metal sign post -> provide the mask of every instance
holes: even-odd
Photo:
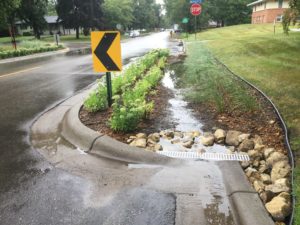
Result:
[[[106,72],[106,76],[107,92],[107,96],[108,106],[111,107],[112,103],[112,87],[111,76],[111,72]]]
[[[197,37],[197,21],[196,16],[194,16],[195,20],[195,41]]]
[[[196,17],[201,14],[202,10],[202,6],[199,4],[195,3],[191,5],[190,11],[193,16],[194,16],[195,20],[195,39],[196,41],[197,31],[197,19]]]
[[[92,50],[93,58],[94,72],[106,72],[107,96],[108,104],[110,108],[112,104],[112,88],[111,73],[109,72],[116,71],[121,71],[122,69],[121,47],[120,40],[120,33],[115,31],[108,31],[102,32],[96,31],[98,32],[92,32],[91,35]]]

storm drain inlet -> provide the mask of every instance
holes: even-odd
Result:
[[[186,152],[166,151],[159,151],[158,154],[164,155],[169,157],[185,159],[202,159],[206,160],[225,161],[249,161],[250,159],[248,155],[244,154],[234,153],[230,154],[224,153],[205,153],[201,154],[196,152]]]

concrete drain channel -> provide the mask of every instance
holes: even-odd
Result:
[[[199,159],[206,160],[225,161],[250,161],[250,159],[248,155],[244,154],[232,153],[234,154],[220,153],[205,153],[201,154],[196,152],[185,152],[167,151],[161,151],[156,153],[158,153],[158,154],[174,158],[187,159]]]

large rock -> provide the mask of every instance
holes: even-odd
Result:
[[[285,218],[290,215],[291,211],[290,196],[288,193],[284,192],[279,195],[275,197],[269,202],[265,205],[267,210],[271,215],[275,221],[284,221]]]
[[[200,140],[201,138],[201,143],[205,146],[212,146],[214,143],[214,139],[215,139],[214,135],[210,134],[206,134],[206,135],[201,137]]]
[[[250,166],[250,161],[243,161],[241,162],[241,166],[244,170],[245,169]]]
[[[181,142],[182,141],[178,138],[174,139],[170,142],[173,144],[177,144]]]
[[[225,141],[227,145],[236,146],[238,146],[240,143],[239,139],[239,135],[241,135],[241,132],[232,130],[231,130],[227,132],[226,139]]]
[[[147,144],[147,142],[145,138],[139,138],[135,139],[132,143],[131,141],[130,146],[138,147],[143,148],[145,148]]]
[[[261,179],[260,178],[260,175],[258,171],[255,169],[251,167],[248,167],[245,171],[246,176],[249,178],[251,177],[257,180]]]
[[[261,175],[261,179],[260,179],[263,183],[264,185],[268,185],[272,183],[270,175],[263,173]]]
[[[265,187],[265,185],[263,184],[264,183],[258,180],[255,180],[253,183],[254,188],[258,193],[262,193],[264,191]]]
[[[260,160],[262,156],[260,152],[256,150],[249,150],[247,154],[249,155],[250,159],[254,161],[255,159]]]
[[[183,138],[183,136],[184,136],[182,132],[176,131],[174,132],[174,136],[179,138]]]
[[[169,140],[174,138],[174,131],[170,130],[164,130],[166,131],[161,131],[160,134],[160,136],[166,139],[170,139]]]
[[[254,149],[254,142],[252,140],[246,139],[240,144],[240,145],[238,149],[239,151],[246,152],[246,151]]]
[[[253,140],[256,146],[258,144],[259,145],[263,145],[263,142],[260,136],[256,135],[255,135],[253,139]]]
[[[291,169],[290,165],[289,165],[288,161],[280,161],[273,164],[273,167],[271,171],[271,178],[272,182],[274,182],[279,179],[288,177],[290,173]]]
[[[265,150],[264,148],[264,152],[263,155],[264,153],[264,158],[267,159],[274,151],[275,153],[275,149],[273,148],[266,148]]]
[[[273,184],[269,185],[265,187],[265,191],[266,190],[273,192],[271,193],[278,194],[282,192],[288,192],[290,191],[289,184],[288,180],[285,178],[283,178],[278,180]]]
[[[226,132],[222,129],[217,129],[214,133],[214,135],[216,143],[221,144],[223,144],[225,140],[226,136]]]
[[[182,145],[183,147],[188,148],[192,148],[192,147],[194,143],[193,141],[185,141],[187,142],[183,142]]]
[[[148,137],[148,141],[149,139],[155,142],[159,142],[160,138],[160,134],[158,133],[153,133],[154,134],[150,134]]]
[[[264,173],[268,172],[269,168],[266,164],[262,164],[264,165],[260,165],[258,169],[258,170],[260,173]]]
[[[269,155],[266,160],[266,164],[270,167],[271,167],[276,163],[280,161],[287,161],[288,159],[288,157],[282,153],[278,152],[273,152],[270,154]]]
[[[249,139],[250,138],[250,134],[242,134],[238,136],[238,139],[240,143],[244,141],[245,140]]]
[[[147,135],[144,133],[139,133],[135,136],[138,138],[147,138]]]
[[[163,149],[162,145],[158,144],[155,144],[154,146],[154,150],[157,151],[162,151]]]
[[[264,204],[265,204],[270,201],[271,201],[274,196],[274,194],[272,192],[268,191],[264,191],[258,195],[260,196],[260,197]]]
[[[193,137],[199,137],[201,134],[199,131],[193,131]]]

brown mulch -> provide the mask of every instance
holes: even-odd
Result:
[[[284,141],[284,133],[280,125],[280,122],[275,113],[271,104],[267,101],[258,93],[253,92],[260,108],[254,111],[245,112],[236,110],[231,112],[218,113],[215,107],[211,105],[195,104],[190,103],[189,106],[194,110],[195,114],[199,120],[204,121],[204,125],[203,129],[209,131],[213,128],[221,128],[227,130],[235,130],[240,131],[244,133],[249,133],[252,135],[259,135],[262,139],[264,144],[270,147],[275,148],[281,152],[286,153]]]
[[[204,124],[203,130],[210,131],[214,128],[218,127],[227,130],[231,129],[254,135],[259,135],[267,146],[275,148],[284,152],[284,138],[282,129],[274,111],[270,104],[258,95],[256,97],[261,109],[253,112],[246,112],[236,111],[229,113],[218,113],[214,107],[210,105],[196,104],[190,103],[189,106],[194,111],[194,115]],[[91,113],[83,108],[80,112],[80,119],[85,125],[94,130],[110,136],[120,141],[125,142],[132,135],[134,135],[138,132],[151,133],[160,131],[166,129],[174,128],[177,124],[172,119],[171,112],[168,110],[169,106],[168,100],[173,97],[173,93],[168,89],[160,85],[156,88],[157,94],[149,97],[149,100],[153,100],[155,106],[154,111],[150,114],[150,118],[142,121],[136,131],[130,133],[114,132],[109,127],[109,119],[112,113],[111,109],[101,112]]]
[[[170,112],[167,110],[169,106],[168,100],[173,96],[173,93],[169,90],[161,85],[158,85],[156,89],[156,95],[149,96],[147,101],[154,101],[155,106],[153,112],[150,114],[149,119],[144,119],[139,125],[137,131],[129,133],[118,132],[114,132],[109,126],[109,120],[112,114],[112,109],[107,110],[93,113],[89,112],[83,107],[80,112],[79,117],[82,123],[88,127],[98,132],[103,133],[125,143],[129,136],[134,135],[138,132],[151,133],[159,131],[157,130],[162,130],[171,128],[175,126],[174,122],[171,121]]]

